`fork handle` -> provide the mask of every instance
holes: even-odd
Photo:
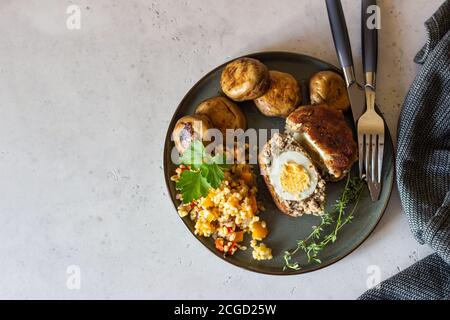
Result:
[[[363,65],[365,76],[366,86],[371,86],[375,91],[376,81],[377,64],[378,46],[378,32],[377,27],[379,27],[379,8],[376,0],[362,0],[361,13],[362,38],[363,60]]]
[[[344,14],[343,12],[342,5],[340,0],[326,0],[327,11],[333,38],[334,43],[337,53],[342,69],[345,69],[349,67],[353,67],[353,61],[350,42]]]

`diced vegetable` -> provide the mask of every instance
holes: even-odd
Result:
[[[228,200],[228,201],[230,204],[231,205],[235,207],[239,206],[240,201],[237,197],[233,195],[234,196],[231,196]]]
[[[243,241],[244,233],[243,231],[237,231],[239,232],[234,232],[232,237],[229,237],[235,242],[241,242]]]
[[[233,241],[229,247],[228,251],[226,251],[230,254],[233,254],[237,249],[235,241],[234,243]]]
[[[214,206],[214,204],[210,197],[208,195],[207,197],[203,199],[202,204],[203,207],[205,208],[209,208]]]
[[[221,252],[225,251],[224,250],[224,239],[220,238],[217,238],[215,241],[215,245],[216,249],[220,251]]]
[[[252,224],[252,235],[253,239],[260,241],[264,239],[267,235],[268,234],[268,230],[266,226],[262,226],[264,225],[260,222],[256,222]]]

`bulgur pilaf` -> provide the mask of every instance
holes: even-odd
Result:
[[[256,199],[257,187],[251,165],[247,164],[233,164],[224,173],[225,177],[218,189],[211,189],[208,195],[192,202],[187,204],[179,204],[178,211],[181,218],[189,215],[191,220],[195,222],[195,234],[199,236],[212,237],[215,241],[216,249],[226,255],[232,255],[239,249],[243,250],[248,249],[242,244],[245,234],[251,234],[251,243],[253,258],[257,260],[267,260],[272,259],[272,250],[262,243],[257,245],[257,241],[261,241],[269,234],[266,222],[260,219],[259,214],[263,209]],[[175,182],[179,180],[181,173],[190,168],[181,164],[176,170],[176,174],[171,178]],[[181,193],[176,196],[181,200]]]

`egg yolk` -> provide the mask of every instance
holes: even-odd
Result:
[[[302,166],[292,161],[287,163],[283,164],[283,167],[281,171],[280,178],[281,186],[283,190],[292,194],[297,194],[304,191],[309,187],[310,183],[310,178],[308,173],[306,169]]]

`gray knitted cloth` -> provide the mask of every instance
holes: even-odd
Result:
[[[412,85],[405,100],[399,121],[396,170],[398,187],[403,208],[407,216],[413,234],[420,244],[428,244],[437,252],[382,283],[380,288],[369,290],[359,299],[450,299],[450,293],[450,0],[447,0],[425,24],[428,34],[428,41],[415,58],[415,62],[423,65]]]

